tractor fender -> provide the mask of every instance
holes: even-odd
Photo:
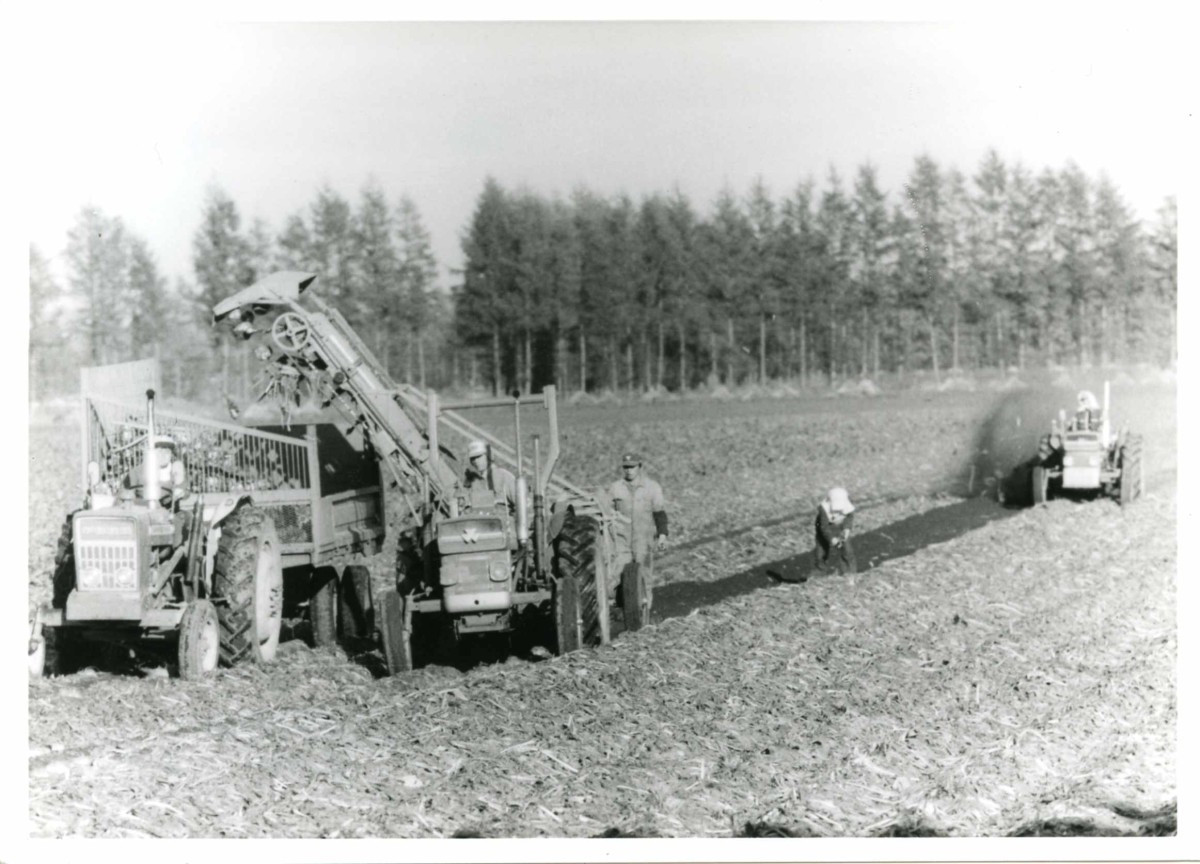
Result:
[[[215,561],[224,520],[242,504],[251,501],[249,494],[228,495],[217,502],[210,503],[206,502],[203,509],[203,521],[207,528],[205,535],[203,576],[205,583],[206,593],[211,593]]]

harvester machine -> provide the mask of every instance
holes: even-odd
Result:
[[[315,274],[278,271],[213,307],[214,319],[230,326],[234,337],[257,342],[253,352],[264,368],[257,399],[276,402],[285,420],[302,404],[336,412],[350,430],[363,435],[391,478],[389,510],[399,525],[394,576],[379,593],[375,619],[390,672],[409,670],[451,646],[484,634],[510,634],[561,653],[608,639],[607,584],[613,556],[612,513],[597,496],[555,474],[560,451],[555,388],[548,385],[540,395],[443,403],[435,393],[396,383],[342,315],[312,290]],[[511,469],[517,478],[514,507],[491,481],[468,489],[459,474],[462,465],[449,439],[486,441],[491,463]],[[511,408],[515,414],[516,439],[510,444],[466,418],[462,412],[483,408]],[[520,433],[521,411],[535,406],[546,411],[549,437],[543,453],[540,438],[534,435],[531,460],[525,454]]]

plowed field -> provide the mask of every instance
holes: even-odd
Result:
[[[993,485],[1034,452],[1036,437],[1071,393],[954,394],[850,399],[564,408],[564,473],[588,485],[612,480],[620,451],[639,449],[667,493],[673,529],[670,546],[658,562],[660,623],[596,649],[552,659],[533,656],[462,670],[438,664],[398,678],[375,678],[370,659],[286,641],[276,665],[229,669],[204,682],[183,682],[145,665],[136,671],[99,669],[29,683],[29,816],[35,837],[675,837],[1092,834],[1174,834],[1176,797],[1175,424],[1173,388],[1114,388],[1114,402],[1147,439],[1147,497],[1124,510],[1111,501],[1058,501],[1033,509],[998,506]],[[31,429],[30,604],[49,598],[49,568],[62,518],[78,501],[77,429]],[[810,574],[811,516],[826,487],[844,484],[859,505],[859,574],[845,577]]]

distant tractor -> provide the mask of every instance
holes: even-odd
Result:
[[[1064,411],[1051,425],[1051,431],[1040,438],[1038,453],[1032,472],[1032,497],[1034,505],[1044,503],[1057,493],[1100,494],[1117,499],[1122,505],[1130,503],[1142,494],[1144,487],[1143,443],[1140,435],[1123,430],[1117,436],[1111,433],[1109,413],[1109,383],[1105,381],[1103,409],[1088,391],[1081,391],[1076,413],[1068,420]]]

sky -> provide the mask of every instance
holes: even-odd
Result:
[[[1106,172],[1138,216],[1151,222],[1165,197],[1178,191],[1186,134],[1194,130],[1195,88],[1185,88],[1180,22],[1169,17],[1048,19],[1036,6],[1014,7],[1005,15],[929,22],[701,21],[262,23],[105,18],[66,28],[49,19],[24,31],[30,64],[26,108],[29,237],[62,273],[67,232],[86,203],[119,217],[149,244],[166,276],[192,278],[192,241],[209,187],[217,185],[233,197],[245,221],[260,217],[277,233],[288,215],[305,210],[323,184],[354,202],[371,179],[393,200],[412,197],[425,221],[448,286],[461,262],[461,238],[487,176],[504,186],[566,197],[579,185],[605,195],[682,191],[705,213],[723,186],[743,195],[759,176],[778,200],[808,176],[823,185],[832,167],[850,184],[859,164],[874,164],[891,201],[898,201],[915,157],[924,153],[971,176],[988,148],[1037,170],[1074,161],[1093,178]]]

